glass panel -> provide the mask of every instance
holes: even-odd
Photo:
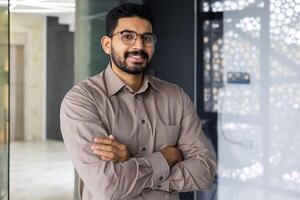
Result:
[[[264,7],[264,1],[262,0],[203,0],[201,4],[202,10],[204,12],[219,12],[228,11],[241,10],[246,8],[257,7]]]
[[[223,24],[222,20],[206,20],[203,27],[204,33],[203,43],[204,45],[204,112],[216,112],[218,109],[218,97],[219,89],[223,87],[223,61],[222,57],[223,41]]]
[[[52,0],[51,3],[43,1],[30,2],[26,1],[13,1],[12,3],[17,5],[11,6],[10,13],[10,129],[10,180],[10,200],[69,200],[73,199],[74,187],[74,172],[70,157],[65,150],[63,142],[60,140],[61,136],[59,126],[59,110],[62,99],[65,94],[73,85],[73,66],[74,50],[73,45],[74,41],[72,25],[75,20],[75,12],[71,12],[65,13],[61,2]],[[59,9],[61,12],[58,17],[49,17],[45,16],[48,9]],[[46,11],[43,15],[34,12],[32,7],[22,5],[27,3],[35,7],[37,12]],[[67,4],[75,10],[75,3],[71,0]]]
[[[270,39],[270,62],[269,105],[269,132],[270,136],[269,139],[269,174],[270,178],[269,181],[270,187],[275,188],[275,192],[269,199],[300,199],[300,163],[299,146],[300,138],[298,132],[300,126],[299,122],[300,112],[299,108],[300,106],[300,28],[299,24],[300,18],[300,0],[292,0],[283,2],[276,0],[270,0],[270,29],[269,33]],[[285,195],[281,194],[284,192],[288,193]]]
[[[300,14],[300,0],[283,1],[277,0],[266,0],[261,7],[254,8],[252,13],[245,9],[238,12],[224,12],[223,47],[223,73],[224,87],[219,90],[218,131],[218,154],[219,158],[218,181],[218,200],[293,200],[300,199],[300,161],[299,148],[300,139],[299,135],[300,103],[300,30],[299,26]]]
[[[79,47],[81,48],[75,48],[75,77],[76,81],[83,80],[104,70],[109,62],[109,58],[102,49],[100,42],[101,37],[105,34],[105,17],[109,10],[118,5],[122,3],[129,2],[142,4],[144,0],[117,0],[113,1],[109,0],[84,0],[86,1],[76,0],[77,9],[76,24],[76,29],[77,33],[75,36],[75,46]]]
[[[75,82],[81,81],[102,71],[106,68],[109,62],[109,58],[102,49],[100,42],[101,37],[105,35],[105,18],[108,12],[114,7],[122,3],[129,2],[142,4],[145,2],[142,0],[85,0],[76,0],[76,23],[75,46]],[[78,176],[76,172],[75,177],[75,188],[78,184]],[[75,200],[79,200],[79,195],[77,190],[75,190]]]
[[[0,200],[8,200],[8,138],[9,140],[8,133],[8,75],[9,68],[8,53],[9,46],[8,33],[8,0],[1,0],[0,3]]]

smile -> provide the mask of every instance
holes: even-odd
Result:
[[[146,52],[142,51],[135,51],[133,52],[126,52],[125,54],[125,58],[130,62],[137,63],[141,63],[145,62],[146,59],[147,61],[148,56]]]
[[[139,62],[144,62],[145,59],[144,56],[138,55],[131,55],[127,57],[128,61],[132,62],[136,62],[141,63]]]

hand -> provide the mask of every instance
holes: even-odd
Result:
[[[109,161],[111,160],[112,161],[115,163],[123,162],[127,161],[130,157],[129,153],[126,146],[125,145],[120,143],[116,140],[115,139],[113,135],[111,135],[107,138],[96,138],[95,137],[94,142],[91,146],[91,148],[95,154],[99,156],[102,160]]]
[[[160,150],[160,151],[163,155],[167,161],[170,167],[171,167],[177,163],[183,160],[182,153],[179,149],[173,146],[168,146]]]

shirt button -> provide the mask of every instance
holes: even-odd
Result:
[[[143,119],[142,118],[142,123],[145,124],[145,120]]]
[[[159,179],[161,182],[163,179],[162,175]]]
[[[158,185],[157,188],[161,188],[161,185]]]
[[[145,151],[147,149],[144,147],[143,146],[142,151]]]

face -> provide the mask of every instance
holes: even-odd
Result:
[[[104,51],[108,54],[110,54],[112,65],[119,68],[124,72],[131,74],[141,74],[146,70],[149,63],[153,55],[154,51],[154,47],[145,46],[140,36],[139,35],[136,41],[133,45],[128,45],[123,42],[121,38],[121,34],[117,34],[110,38],[110,37],[105,36],[101,40]],[[152,32],[152,28],[151,24],[148,20],[137,17],[130,17],[124,18],[119,19],[116,27],[113,34],[126,30],[135,32],[139,34],[147,33]]]

